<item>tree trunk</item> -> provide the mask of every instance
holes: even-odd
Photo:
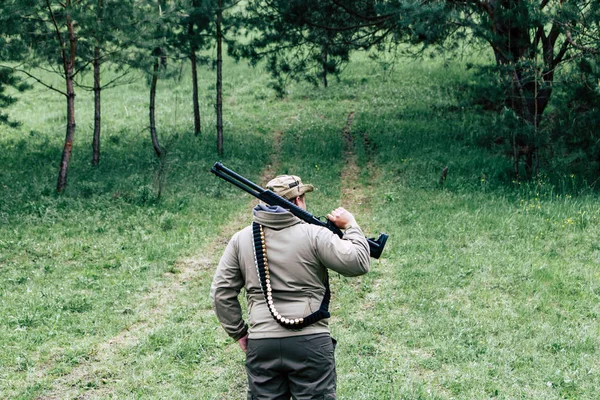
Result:
[[[155,108],[156,90],[158,78],[159,61],[157,57],[154,65],[151,85],[150,92],[149,118],[150,120],[150,129],[152,144],[156,153],[159,158],[163,155],[163,151],[159,144],[156,131],[155,118]]]
[[[99,166],[100,156],[100,146],[101,124],[101,93],[100,70],[100,51],[99,47],[95,47],[94,52],[93,68],[94,72],[94,132],[92,148],[93,146],[93,151],[92,166]]]
[[[98,166],[100,159],[100,147],[101,125],[101,90],[102,90],[100,78],[100,45],[97,43],[94,49],[93,69],[94,83],[94,131],[92,147],[93,152],[92,161],[92,166]],[[103,0],[98,0],[97,5],[97,21],[99,27],[101,25],[103,13]]]
[[[73,80],[71,75],[67,78],[67,127],[65,141],[59,169],[57,188],[57,192],[61,192],[66,188],[68,168],[71,156],[76,125],[75,120],[75,94],[73,88]],[[72,68],[71,68],[68,74],[72,75]]]
[[[64,47],[61,53],[63,61],[63,65],[65,74],[67,101],[67,125],[65,141],[59,169],[57,188],[57,192],[61,192],[66,188],[68,168],[71,156],[76,125],[75,120],[75,97],[73,75],[76,56],[76,40],[73,22],[69,13],[66,13],[66,24],[69,35],[69,45],[70,51],[68,57]]]
[[[513,165],[514,179],[519,182],[519,162],[520,158],[519,149],[517,146],[516,141],[514,135],[513,138],[512,142],[513,158]]]
[[[199,105],[199,98],[197,76],[197,66],[196,47],[194,43],[190,43],[190,55],[192,74],[193,103],[194,119],[194,133],[197,137],[201,132],[201,123]],[[188,33],[191,41],[192,39],[194,32],[192,22],[189,25]]]
[[[328,48],[327,44],[323,44],[322,47],[322,51],[321,55],[322,59],[322,83],[325,88],[328,87],[327,76],[327,70],[328,52]]]
[[[221,28],[222,22],[222,0],[218,0],[216,31],[217,37],[217,102],[216,106],[217,120],[217,152],[221,157],[223,154],[223,133],[222,110],[222,32]]]
[[[511,66],[512,97],[507,105],[533,130],[534,134],[515,136],[512,141],[514,162],[514,170],[515,178],[519,180],[519,160],[525,155],[525,171],[529,179],[538,171],[533,165],[538,153],[537,130],[552,91],[552,83],[554,75],[554,61],[550,50],[550,57],[544,60],[544,72],[540,69],[529,66],[527,62],[537,51],[537,41],[532,42],[529,29],[523,22],[530,19],[529,10],[526,3],[519,0],[505,0],[494,3],[493,23],[496,39],[491,43],[498,66]],[[548,47],[553,47],[556,36],[551,35],[552,44]],[[539,88],[540,80],[543,84],[543,89]]]

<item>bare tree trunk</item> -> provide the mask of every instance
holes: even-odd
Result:
[[[327,76],[327,70],[328,52],[328,48],[327,44],[323,44],[322,47],[322,51],[321,55],[322,59],[322,83],[325,88],[328,87]]]
[[[100,156],[100,146],[101,124],[101,93],[100,70],[100,51],[99,47],[95,47],[94,52],[94,59],[93,63],[94,75],[94,132],[92,148],[93,146],[93,151],[92,166],[99,166]]]
[[[71,156],[74,136],[76,127],[75,118],[75,97],[73,75],[76,56],[76,37],[74,31],[74,25],[69,12],[66,15],[66,24],[68,31],[69,40],[68,42],[70,51],[68,57],[63,44],[63,48],[61,53],[65,75],[67,99],[67,125],[65,141],[59,169],[57,188],[57,192],[61,192],[66,188],[68,168]]]
[[[193,98],[194,120],[194,132],[197,137],[201,132],[201,123],[199,105],[199,98],[197,76],[197,65],[196,48],[195,44],[191,43],[190,46],[190,56],[192,71],[192,78]],[[191,39],[194,33],[193,26],[192,22],[189,25],[188,33]]]
[[[67,82],[67,89],[68,93],[67,100],[67,127],[64,147],[59,168],[59,172],[57,186],[57,192],[61,192],[66,188],[67,180],[68,168],[71,156],[76,125],[75,120],[75,94],[73,90],[73,80],[71,76]],[[72,69],[70,69],[70,73],[72,73]]]
[[[513,133],[512,147],[513,153],[513,165],[514,177],[516,181],[519,181],[519,164],[520,156],[519,149],[517,145],[516,140]]]
[[[93,152],[92,161],[92,166],[98,166],[100,159],[100,147],[101,125],[101,90],[102,90],[100,78],[100,45],[97,43],[94,49],[93,69],[94,83],[94,131],[92,147]],[[103,12],[103,0],[98,0],[97,5],[97,22],[99,26],[101,25]]]
[[[218,0],[217,19],[216,31],[217,37],[217,102],[216,106],[217,118],[217,153],[222,156],[223,152],[223,132],[222,109],[222,33],[221,27],[222,23],[222,0]]]
[[[150,129],[152,144],[156,153],[159,158],[163,155],[163,151],[159,144],[156,131],[155,116],[155,108],[156,90],[158,78],[159,61],[157,57],[154,65],[150,93],[149,117],[150,121]]]

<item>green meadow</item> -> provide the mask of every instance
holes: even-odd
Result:
[[[530,182],[510,180],[511,160],[501,151],[477,146],[478,139],[499,129],[500,118],[469,105],[461,89],[475,78],[460,65],[433,60],[403,61],[388,71],[366,57],[357,57],[326,90],[303,83],[290,84],[285,99],[276,98],[264,71],[227,61],[224,67],[224,156],[217,156],[214,119],[215,71],[204,69],[200,78],[203,132],[194,137],[189,76],[185,68],[180,76],[160,81],[157,99],[157,129],[168,156],[159,161],[154,155],[147,126],[149,91],[145,80],[103,92],[102,154],[99,168],[92,167],[93,94],[78,90],[76,104],[77,129],[67,190],[59,196],[54,191],[65,130],[65,99],[38,86],[24,94],[8,112],[23,125],[15,129],[0,127],[0,399],[246,399],[244,353],[221,329],[210,307],[209,286],[221,253],[230,235],[250,222],[254,199],[208,173],[216,160],[261,184],[266,170],[299,175],[318,189],[307,198],[309,212],[322,216],[342,203],[354,213],[368,237],[384,232],[391,235],[381,260],[373,260],[370,273],[357,279],[331,275],[333,295],[331,329],[337,340],[338,397],[342,399],[595,399],[600,387],[600,323],[600,211],[597,194],[584,187],[576,175],[545,176]],[[438,183],[442,169],[449,166],[445,184]],[[343,136],[347,124],[352,140]],[[348,176],[350,165],[359,167]]]

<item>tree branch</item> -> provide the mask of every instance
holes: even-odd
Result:
[[[336,0],[332,0],[333,3],[342,9],[350,15],[355,17],[359,19],[359,20],[370,21],[375,21],[384,22],[388,20],[388,19],[392,17],[392,14],[388,14],[379,16],[371,17],[359,14],[353,10],[349,9],[344,3]]]
[[[53,87],[53,86],[49,85],[42,81],[38,78],[27,71],[22,69],[18,69],[6,66],[0,64],[0,68],[10,69],[14,71],[22,73],[33,79],[40,84],[45,87],[56,92],[61,94],[67,97],[67,93]]]
[[[46,0],[46,4],[52,20],[54,25],[59,42],[62,50],[64,51],[64,45],[65,45],[60,32],[57,21],[51,7],[49,0]],[[63,53],[63,59],[66,59],[65,55]]]
[[[543,37],[544,39],[545,34],[543,26],[539,26],[536,32],[532,46],[532,49],[534,49],[534,52],[537,47],[538,47],[539,42]]]
[[[94,59],[91,59],[87,61],[79,68],[75,69],[73,74],[72,75],[73,79],[89,65],[94,62]]]
[[[239,4],[242,0],[238,0],[233,2],[232,3],[232,4],[222,7],[222,11],[228,10],[233,8]]]
[[[580,45],[573,40],[570,30],[567,30],[567,39],[565,43],[567,42],[569,43],[576,48],[577,48],[582,51],[585,52],[597,55],[600,54],[600,53],[597,49]]]
[[[126,71],[122,73],[118,76],[107,83],[101,86],[101,89],[104,90],[112,88],[120,85],[129,84],[135,82],[135,78],[127,79],[129,80],[124,80],[125,77],[129,75],[132,68],[130,66]],[[76,83],[78,87],[88,91],[94,90],[94,86],[89,86]]]
[[[360,24],[338,28],[326,26],[310,22],[311,21],[305,21],[306,25],[315,28],[322,29],[325,31],[338,32],[342,32],[361,29],[370,27],[379,26],[383,22],[389,19],[388,17],[386,20],[376,21],[378,22],[373,22],[365,24]]]
[[[568,38],[563,43],[559,52],[556,57],[552,60],[552,68],[553,68],[557,65],[562,62],[567,51],[568,50],[568,46],[570,42]]]

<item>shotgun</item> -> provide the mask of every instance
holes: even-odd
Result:
[[[267,204],[273,206],[277,205],[290,211],[293,215],[310,224],[324,227],[330,230],[341,238],[345,234],[327,218],[325,222],[309,213],[286,199],[278,195],[272,191],[259,186],[228,168],[219,162],[216,162],[210,171],[215,175],[243,190]],[[377,240],[373,238],[367,238],[370,250],[370,256],[376,259],[380,258],[389,235],[382,232]]]

